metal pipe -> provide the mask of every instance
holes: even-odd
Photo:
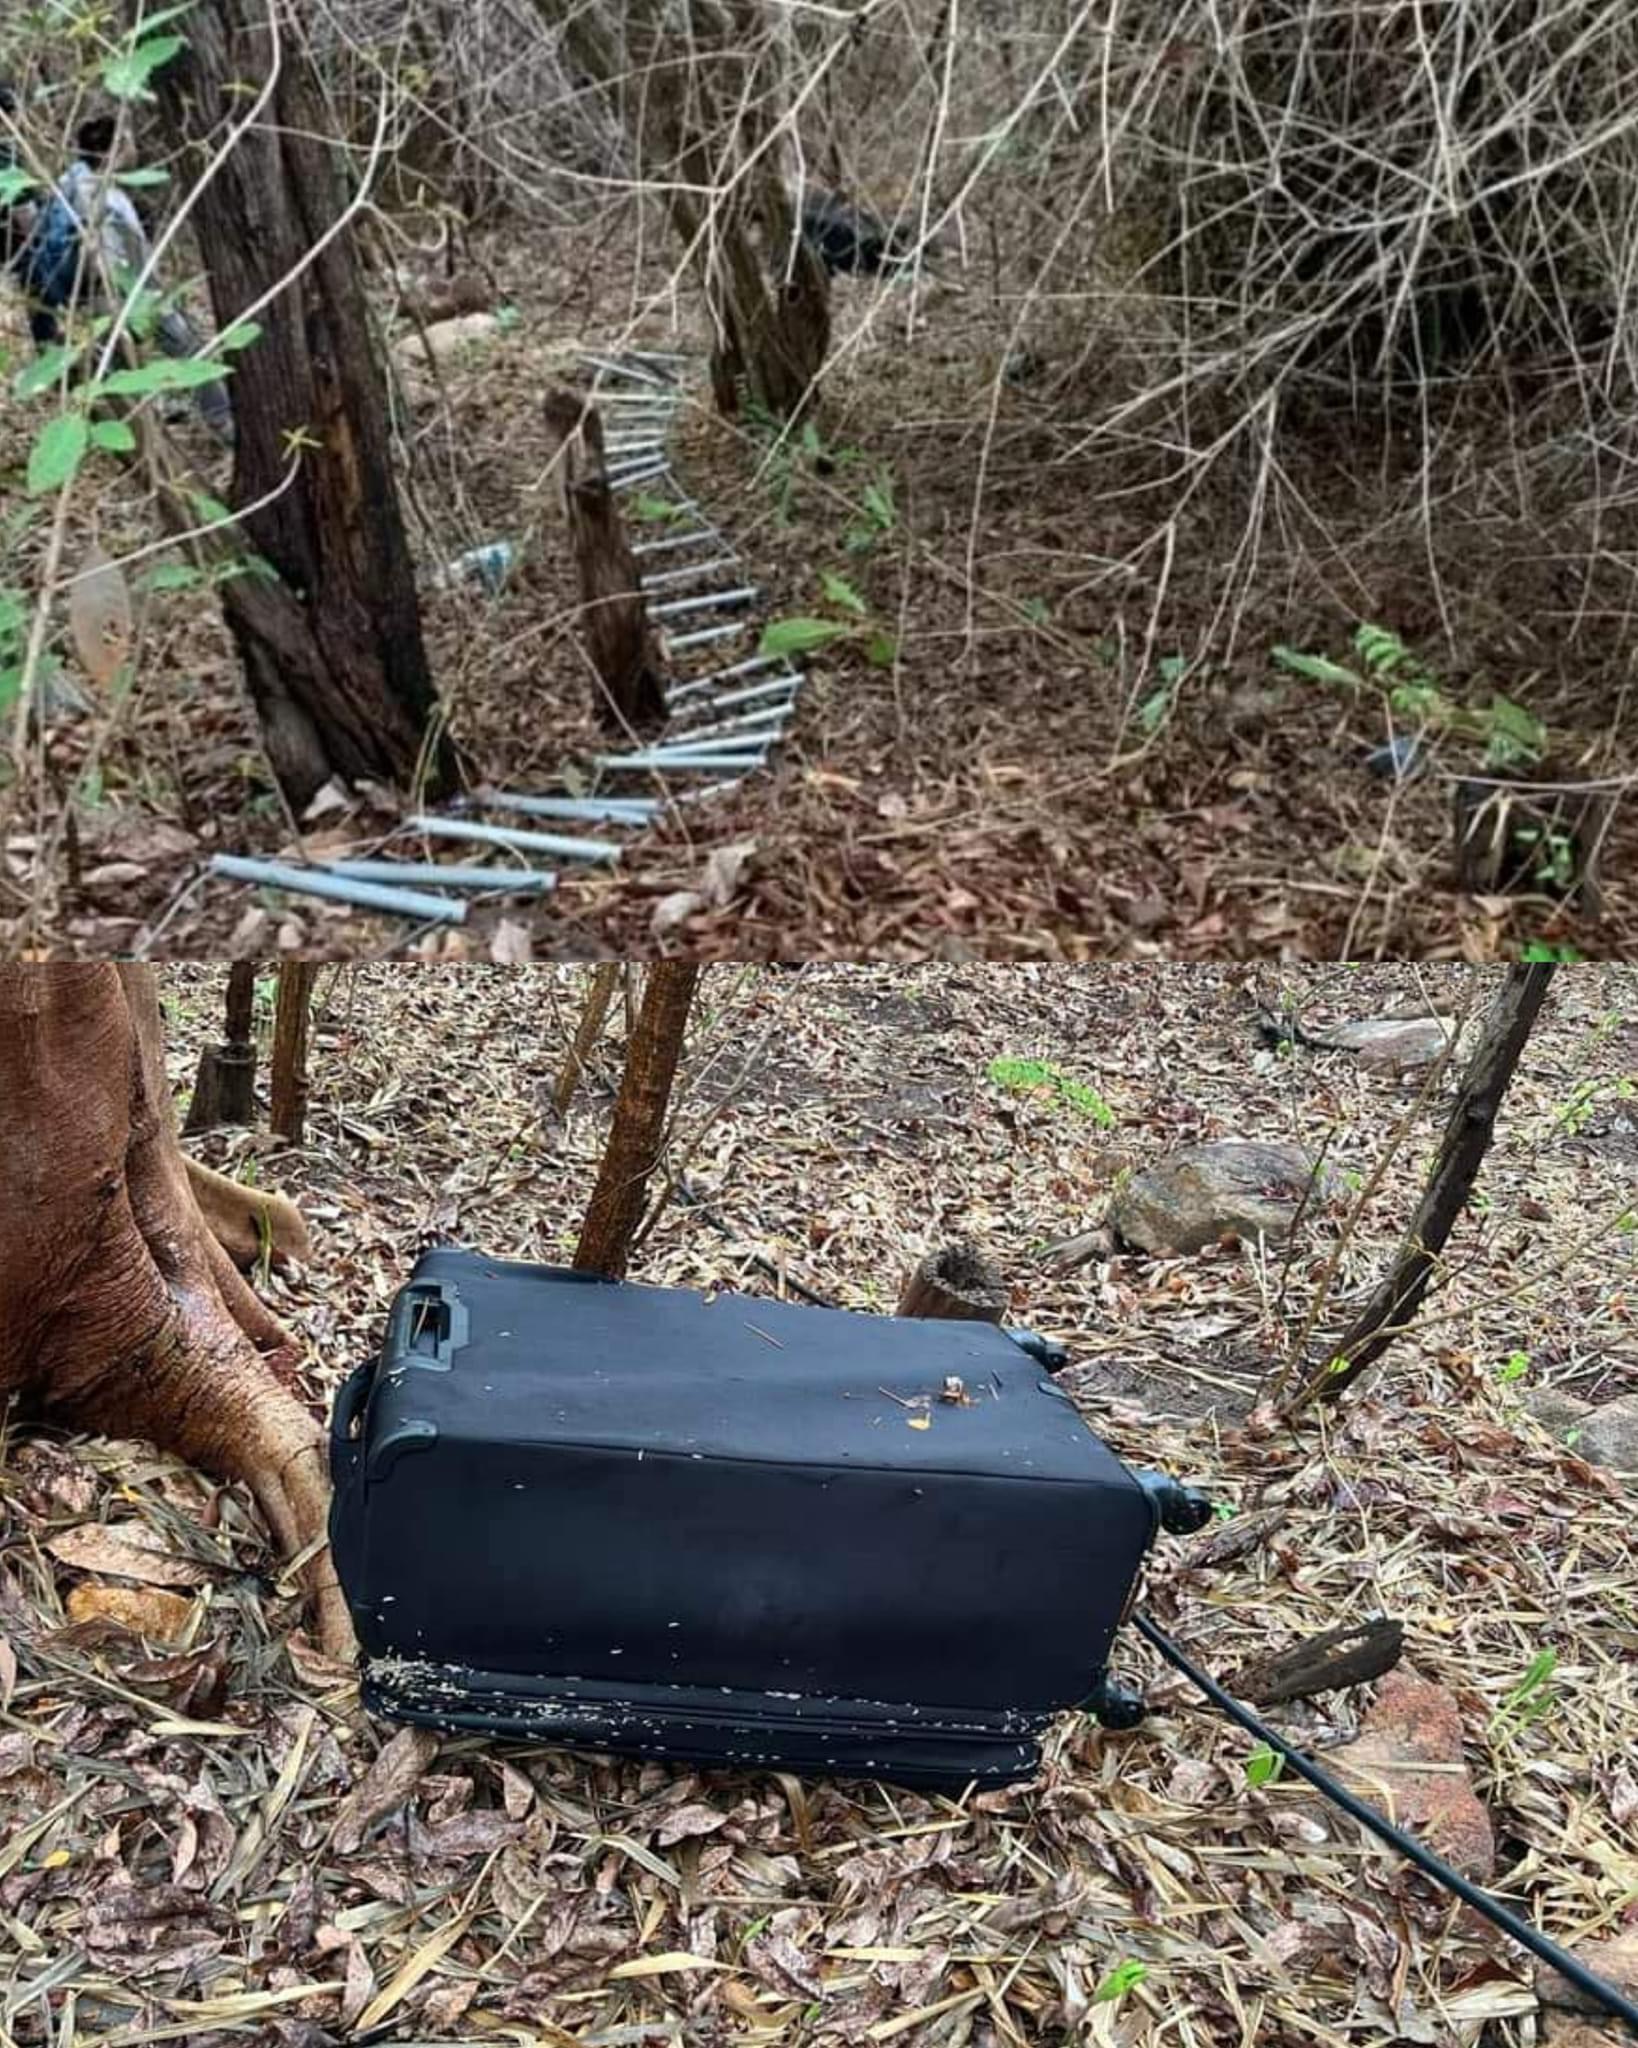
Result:
[[[702,703],[692,706],[691,710],[709,713],[782,695],[787,702],[794,702],[800,679],[792,673],[775,678],[772,682],[754,686],[741,690],[706,696]],[[674,704],[674,699],[668,699],[668,709]]]
[[[582,363],[617,376],[629,378],[662,389],[667,388],[665,382],[655,373],[629,361],[615,360],[588,352],[581,352]]]
[[[211,857],[210,872],[222,878],[277,888],[425,922],[464,923],[468,906],[458,900],[356,880],[318,869],[220,854]]]
[[[617,860],[622,849],[615,843],[534,832],[426,815],[405,820],[407,830],[431,837],[505,846],[519,851],[550,853],[561,858],[591,862]]]
[[[757,586],[738,586],[664,601],[649,608],[654,618],[673,617],[716,608],[739,607],[749,604],[762,594]]]
[[[581,798],[547,797],[509,792],[486,786],[477,792],[478,800],[487,807],[514,810],[524,815],[571,820],[611,822],[635,826],[646,824],[661,806],[657,798]]]
[[[553,871],[399,862],[382,858],[326,859],[323,864],[325,871],[357,879],[392,881],[395,877],[411,883],[496,893],[537,894],[556,888],[558,877]]]
[[[632,544],[633,555],[640,555],[671,551],[681,547],[697,544],[702,541],[718,542],[720,538],[712,528],[702,527],[684,535],[674,536],[647,542]]]
[[[746,629],[747,621],[737,620],[723,625],[699,630],[680,636],[668,637],[668,643],[672,652],[679,652],[695,646],[706,644],[731,636],[743,634]]]
[[[674,703],[686,697],[708,692],[717,684],[740,676],[762,671],[787,659],[781,655],[756,655],[712,672],[676,687],[668,693],[668,702]],[[794,676],[798,673],[787,665],[786,672]]]
[[[736,558],[732,556],[719,556],[660,573],[640,576],[639,580],[645,592],[672,586],[691,580],[716,569],[733,565]]]

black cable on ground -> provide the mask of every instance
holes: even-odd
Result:
[[[1465,1877],[1415,1839],[1346,1789],[1338,1780],[1292,1746],[1191,1662],[1182,1650],[1144,1614],[1137,1613],[1132,1622],[1139,1632],[1222,1712],[1282,1756],[1292,1769],[1328,1800],[1548,1964],[1638,2035],[1638,2004]]]
[[[1178,1646],[1143,1613],[1131,1617],[1137,1630],[1221,1711],[1276,1752],[1321,1795],[1566,1978],[1638,2036],[1638,2003],[1466,1878],[1414,1838],[1346,1789],[1341,1782],[1290,1744],[1195,1665]],[[837,1306],[784,1271],[765,1255],[746,1249],[747,1258],[814,1306]],[[683,1204],[696,1210],[726,1238],[737,1237],[730,1224],[681,1176],[674,1191]]]

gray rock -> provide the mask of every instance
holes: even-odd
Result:
[[[1574,1427],[1576,1432],[1572,1449],[1589,1462],[1606,1467],[1620,1475],[1638,1479],[1638,1395],[1627,1395],[1596,1408]]]
[[[1364,1065],[1386,1069],[1428,1066],[1443,1055],[1454,1027],[1447,1019],[1431,1016],[1413,1020],[1380,1018],[1344,1022],[1313,1035],[1315,1043],[1334,1049],[1355,1051]]]
[[[1522,1405],[1551,1434],[1563,1438],[1592,1411],[1592,1404],[1566,1390],[1552,1386],[1542,1386],[1525,1392]]]
[[[1152,1254],[1187,1254],[1205,1249],[1226,1235],[1280,1242],[1287,1238],[1315,1167],[1315,1157],[1299,1145],[1258,1141],[1224,1140],[1181,1148],[1133,1177],[1112,1201],[1109,1220],[1123,1243]],[[1310,1215],[1334,1192],[1335,1180],[1327,1168],[1307,1206]]]

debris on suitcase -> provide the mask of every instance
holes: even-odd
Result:
[[[1108,1676],[1110,1650],[1156,1530],[1200,1527],[1211,1511],[1200,1494],[1122,1464],[1091,1430],[1044,1367],[1041,1341],[980,1322],[895,1319],[727,1293],[705,1296],[440,1248],[425,1253],[392,1305],[383,1355],[358,1368],[338,1393],[332,1432],[332,1550],[364,1656],[364,1699],[373,1712],[413,1722],[704,1765],[954,1786],[1028,1778],[1053,1716],[1076,1707],[1123,1727],[1142,1717],[1142,1698]]]

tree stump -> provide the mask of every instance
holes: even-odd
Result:
[[[909,1276],[895,1313],[909,1318],[981,1320],[999,1324],[1009,1304],[1009,1293],[1000,1273],[971,1243],[959,1241],[923,1258]]]
[[[230,966],[223,1043],[202,1049],[183,1134],[188,1135],[224,1125],[251,1125],[255,1117],[254,1085],[256,1064],[253,1031],[254,994],[256,970],[254,963],[242,962]]]
[[[646,613],[637,568],[606,471],[601,417],[587,399],[568,389],[549,390],[544,399],[545,420],[555,446],[563,507],[576,569],[585,644],[600,686],[599,717],[608,728],[624,732],[658,724],[666,715],[664,671]]]
[[[271,1072],[271,1130],[292,1144],[302,1143],[309,1094],[307,1047],[312,992],[317,973],[317,964],[306,960],[286,960],[279,965]]]
[[[1533,894],[1575,904],[1595,917],[1600,909],[1599,856],[1611,822],[1612,798],[1608,791],[1547,779],[1538,771],[1528,778],[1468,777],[1456,781],[1452,792],[1456,882],[1467,894]]]

